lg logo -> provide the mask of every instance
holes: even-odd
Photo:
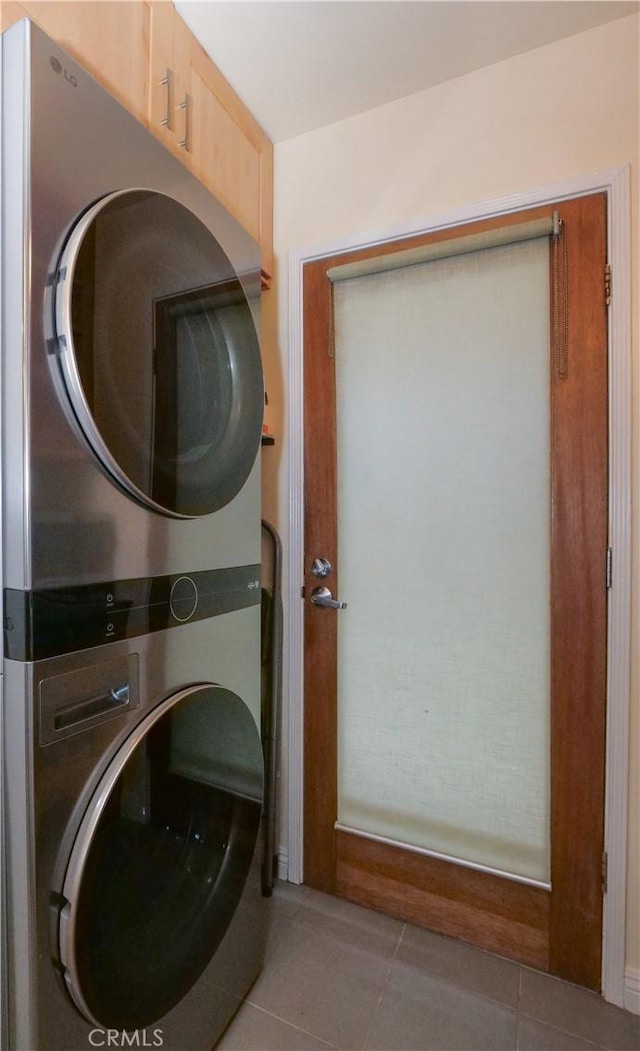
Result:
[[[50,64],[55,73],[59,75],[64,75],[64,78],[74,87],[78,86],[76,77],[65,69],[60,62],[55,56],[50,56]]]

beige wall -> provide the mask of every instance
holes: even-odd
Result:
[[[286,429],[284,380],[287,366],[287,256],[290,251],[324,246],[352,235],[356,239],[421,220],[458,208],[631,163],[633,186],[633,288],[638,284],[637,182],[638,176],[638,47],[640,36],[636,15],[484,69],[276,146],[275,246],[277,261],[277,289],[267,307],[266,369],[272,427],[281,437],[276,456],[265,462],[265,510],[279,525],[285,544],[287,531]],[[639,801],[640,645],[640,559],[636,560],[633,584],[633,648],[630,865],[627,961],[629,968],[640,971]],[[636,472],[640,463],[640,383],[637,291],[634,303],[634,460]],[[636,489],[634,512],[634,552],[640,551],[640,520]]]

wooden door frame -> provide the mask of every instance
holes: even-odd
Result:
[[[606,1000],[624,1005],[626,892],[630,620],[631,349],[630,344],[631,287],[630,282],[630,170],[625,167],[462,209],[415,223],[409,228],[387,230],[358,240],[348,239],[291,254],[289,270],[289,370],[290,424],[288,454],[289,489],[287,510],[289,523],[285,692],[289,734],[288,769],[288,850],[281,858],[280,874],[293,882],[302,882],[303,740],[303,607],[300,590],[303,578],[303,532],[302,269],[305,264],[319,258],[406,237],[423,234],[592,193],[606,192],[608,204],[608,256],[615,278],[615,292],[609,314],[609,476],[609,541],[613,551],[613,582],[608,601],[607,733],[605,804],[605,847],[609,857],[608,892],[604,900],[604,929],[602,962],[602,988]]]

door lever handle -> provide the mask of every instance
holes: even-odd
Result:
[[[312,604],[323,608],[344,609],[347,607],[347,603],[333,598],[330,589],[324,585],[313,589],[310,596]]]

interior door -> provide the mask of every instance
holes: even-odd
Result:
[[[598,989],[601,969],[606,627],[607,495],[607,357],[604,276],[606,257],[606,199],[596,195],[307,264],[304,275],[305,429],[305,882]],[[345,332],[359,314],[343,306],[336,280],[395,266],[423,271],[417,299],[425,334],[414,358],[406,361],[402,287],[395,339],[377,352],[373,343],[383,315],[376,313],[350,366]],[[425,303],[444,310],[456,333],[446,344]],[[547,219],[554,231],[534,244],[517,229]],[[509,275],[525,258],[522,302],[511,302]],[[395,781],[410,781],[406,814],[396,802]],[[411,485],[396,485],[411,454]],[[424,544],[406,524],[417,519],[424,532]],[[333,608],[321,586],[348,608]],[[466,321],[475,336],[470,345],[460,324]],[[383,286],[373,296],[377,312],[385,294]],[[368,779],[371,794],[357,796]]]

